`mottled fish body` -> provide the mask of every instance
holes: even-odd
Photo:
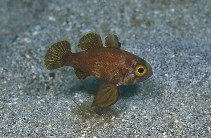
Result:
[[[125,51],[121,49],[121,44],[120,44],[116,35],[108,35],[106,38],[105,46],[104,48],[100,37],[97,33],[92,32],[88,33],[81,38],[79,42],[79,48],[85,50],[77,53],[72,53],[70,49],[70,45],[68,41],[61,41],[57,42],[50,47],[47,52],[45,58],[45,63],[46,67],[50,70],[59,68],[65,66],[71,66],[74,68],[76,75],[79,79],[83,79],[89,76],[94,76],[102,80],[97,93],[91,106],[100,107],[107,107],[113,104],[118,100],[119,94],[118,86],[120,85],[135,84],[148,78],[152,75],[152,69],[150,65],[143,59],[129,52]]]

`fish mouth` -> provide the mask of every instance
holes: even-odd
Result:
[[[151,66],[149,64],[149,68],[148,75],[147,74],[148,78],[152,76],[153,75],[153,71]]]

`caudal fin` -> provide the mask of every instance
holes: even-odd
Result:
[[[65,66],[65,64],[67,60],[69,54],[71,53],[70,44],[69,42],[64,40],[65,41],[61,41],[57,42],[50,46],[50,47],[47,51],[44,59],[44,63],[47,69],[51,70],[59,68]]]

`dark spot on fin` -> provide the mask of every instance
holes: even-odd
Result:
[[[44,63],[47,69],[51,70],[59,68],[65,66],[65,65],[67,58],[68,54],[70,54],[71,53],[70,44],[68,41],[61,41],[57,42],[50,46],[50,47],[47,51],[45,56]]]
[[[89,77],[89,74],[84,72],[77,69],[74,69],[75,71],[76,76],[80,79],[85,79],[88,75]]]
[[[109,34],[105,39],[105,47],[118,48],[122,47],[121,46],[121,43],[119,41],[117,36],[112,34]]]
[[[89,32],[91,33],[88,33],[83,36],[82,37],[79,41],[78,47],[84,50],[91,49],[89,48],[94,48],[98,47],[99,48],[103,47],[102,41],[100,35],[94,32]]]
[[[116,103],[118,99],[119,95],[119,92],[117,86],[111,83],[102,81],[100,84],[99,88],[92,104],[92,107],[99,107],[104,108],[112,105]]]

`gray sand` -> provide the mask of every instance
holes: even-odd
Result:
[[[37,0],[0,0],[0,98],[0,137],[114,137],[175,137],[179,136],[194,137],[211,137],[211,15],[211,0],[146,0],[148,1],[131,0],[111,1],[95,0],[91,2],[84,0],[72,0],[68,2],[64,0],[59,1],[53,0],[49,1]],[[91,31],[95,31],[101,34],[103,39],[109,33],[114,33],[118,35],[122,45],[122,49],[129,51],[143,58],[149,62],[153,68],[154,72],[153,76],[147,80],[134,86],[121,87],[122,94],[118,102],[108,109],[96,114],[90,106],[94,97],[98,82],[93,77],[82,80],[77,79],[72,68],[68,67],[49,72],[43,65],[43,58],[48,47],[56,41],[65,39],[71,41],[71,48],[73,52],[80,51],[76,46],[81,36],[85,33]]]

